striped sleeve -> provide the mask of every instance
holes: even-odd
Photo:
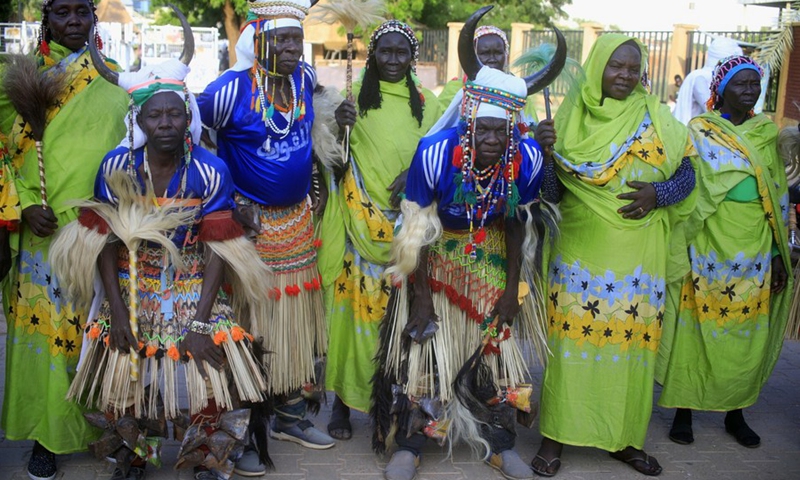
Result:
[[[427,143],[424,138],[420,143],[410,167],[406,188],[406,198],[418,204],[422,207],[427,207],[433,202],[445,165],[449,159],[448,138],[432,143]]]
[[[527,139],[520,142],[521,164],[518,186],[520,197],[520,205],[525,204],[535,200],[539,197],[539,192],[542,182],[544,171],[544,158],[540,148],[535,140]]]
[[[207,88],[197,99],[202,121],[206,127],[216,130],[224,129],[229,123],[239,94],[240,82],[240,77],[235,77],[225,82],[219,82],[225,78],[221,77],[219,80],[212,83]]]
[[[113,204],[117,204],[118,200],[106,183],[106,179],[112,172],[125,169],[128,162],[129,153],[127,149],[116,149],[108,154],[102,163],[97,175],[95,182],[94,196],[99,201]]]

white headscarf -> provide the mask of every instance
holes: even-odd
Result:
[[[136,72],[123,72],[119,74],[118,85],[129,93],[152,84],[154,80],[169,80],[183,82],[190,71],[190,68],[177,59],[169,59],[162,63],[146,67]],[[133,149],[138,149],[146,144],[146,136],[138,125],[137,118],[141,107],[134,107],[125,118],[127,129],[133,128]],[[191,116],[190,130],[193,143],[199,146],[202,130],[202,124],[199,109],[194,95],[187,91],[189,96]],[[184,100],[184,92],[168,89],[161,89],[154,93],[172,92]],[[130,148],[129,135],[127,134],[118,146]]]
[[[258,17],[269,18],[263,24],[263,29],[271,31],[279,28],[288,27],[302,28],[302,24],[311,6],[310,0],[277,0],[255,1],[249,1],[251,14]],[[256,60],[254,37],[258,32],[252,20],[242,31],[235,47],[237,61],[231,69],[235,71],[244,71],[252,68]]]
[[[725,37],[717,37],[712,42],[708,49],[705,63],[703,67],[688,74],[681,85],[673,114],[682,123],[687,124],[692,118],[706,112],[706,102],[710,96],[710,86],[714,67],[720,59],[735,55],[742,55],[742,50],[736,41]]]
[[[487,66],[483,66],[472,83],[482,86],[501,90],[520,100],[524,103],[527,96],[527,86],[525,80],[515,76]],[[461,112],[461,106],[464,95],[465,87],[458,91],[443,115],[429,131],[426,135],[431,135],[440,131],[456,126],[460,120]],[[476,118],[499,118],[506,119],[509,109],[493,104],[481,102],[476,113]]]

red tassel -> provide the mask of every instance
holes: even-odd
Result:
[[[463,148],[459,145],[454,148],[454,151],[452,161],[452,165],[460,169],[463,165]]]
[[[305,290],[310,291],[313,289],[312,282],[305,281],[307,282],[304,282],[304,286]]]
[[[473,249],[473,245],[471,244],[467,244],[464,249],[464,253],[468,255],[469,254],[471,253]]]
[[[312,283],[312,286],[313,290],[320,290],[321,288],[321,283],[319,279],[320,278],[314,278],[311,283]]]
[[[45,56],[49,56],[51,52],[50,49],[48,42],[44,40],[42,40],[42,41],[39,48],[41,55]]]
[[[316,238],[312,243],[312,244],[314,247],[314,248],[318,249],[322,246],[323,242],[322,239]]]
[[[484,228],[480,228],[474,237],[474,241],[477,245],[484,242],[486,237],[486,233]]]

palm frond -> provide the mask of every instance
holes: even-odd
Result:
[[[780,69],[786,52],[793,49],[793,24],[800,20],[800,1],[795,1],[790,8],[786,9],[779,23],[777,30],[765,40],[758,44],[757,51],[754,55],[754,59],[762,65],[767,66],[774,72]]]
[[[343,25],[347,33],[352,33],[358,27],[365,29],[373,25],[381,23],[385,20],[386,6],[383,0],[330,0],[329,2],[317,5],[314,10],[315,12],[312,17],[324,23],[331,24],[339,23]]]

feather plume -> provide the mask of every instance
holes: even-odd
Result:
[[[268,299],[265,293],[272,288],[273,278],[271,270],[264,264],[256,250],[254,244],[243,236],[223,241],[209,241],[204,243],[226,263],[226,279],[231,283],[233,293],[233,304],[238,321],[255,336],[260,336],[256,319],[267,317],[269,312]]]
[[[314,92],[313,104],[315,116],[311,133],[314,152],[325,167],[329,170],[340,170],[344,168],[341,146],[337,139],[339,134],[339,128],[336,122],[334,111],[345,99],[335,87],[323,87]]]
[[[97,273],[97,261],[109,238],[109,234],[102,234],[93,229],[86,228],[76,219],[57,231],[52,242],[49,254],[49,258],[54,275],[59,281],[65,297],[79,306],[88,307],[92,300],[94,292],[94,280]]]
[[[47,123],[48,110],[54,106],[65,86],[65,73],[56,73],[54,69],[44,72],[40,72],[36,57],[25,55],[12,55],[6,66],[3,87],[14,108],[30,126],[34,140],[42,141]]]
[[[153,192],[149,189],[143,194],[133,178],[123,171],[116,171],[107,176],[106,181],[109,188],[119,200],[117,205],[93,201],[81,205],[92,209],[106,221],[113,232],[126,246],[130,250],[136,251],[140,242],[147,241],[160,244],[167,250],[174,265],[180,270],[184,270],[185,266],[179,250],[165,233],[173,230],[179,226],[193,222],[195,211],[179,201],[156,207]]]
[[[549,43],[543,43],[538,46],[532,48],[523,53],[514,63],[514,66],[521,68],[526,75],[539,70],[545,66],[552,58],[556,50],[556,45]],[[555,82],[564,82],[566,88],[558,90],[568,91],[572,91],[572,87],[582,81],[584,77],[584,73],[582,68],[578,61],[568,56],[565,65]]]
[[[347,33],[353,33],[358,26],[363,30],[383,22],[386,8],[383,0],[331,0],[324,4],[319,4],[315,8],[314,18],[324,23],[332,24],[341,23]]]

